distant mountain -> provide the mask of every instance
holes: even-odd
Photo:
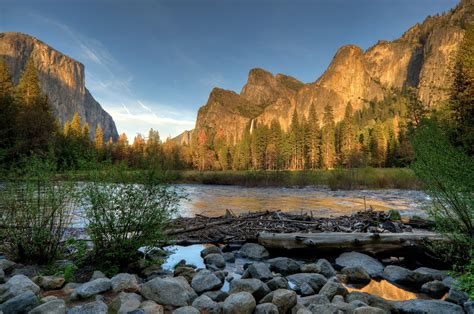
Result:
[[[33,37],[22,33],[9,32],[7,33],[0,33],[0,58],[4,58],[10,71],[14,83],[17,84],[19,80],[24,67],[31,56],[38,71],[41,88],[48,97],[60,122],[64,123],[72,118],[75,112],[78,112],[82,120],[88,123],[92,132],[95,131],[96,126],[100,124],[103,129],[105,138],[112,137],[115,141],[118,137],[117,129],[112,118],[93,97],[85,86],[84,65],[73,59],[61,53],[37,39]]]
[[[452,79],[450,75],[454,55],[463,38],[464,31],[463,26],[474,21],[474,0],[462,0],[456,8],[445,14],[426,18],[424,22],[413,26],[398,39],[393,41],[380,41],[366,51],[354,45],[343,46],[337,51],[331,63],[322,76],[314,82],[305,84],[292,77],[281,74],[274,75],[262,69],[252,69],[249,73],[247,82],[239,94],[218,88],[213,89],[206,104],[199,109],[195,129],[186,133],[186,139],[197,137],[201,130],[206,130],[216,137],[223,138],[230,144],[238,141],[246,128],[251,128],[255,122],[269,125],[272,120],[278,120],[284,131],[288,129],[295,108],[300,115],[307,116],[312,103],[320,118],[327,103],[333,106],[336,121],[342,120],[348,101],[356,111],[372,100],[381,100],[392,89],[401,89],[405,87],[418,87],[418,97],[426,105],[432,107],[447,99]]]

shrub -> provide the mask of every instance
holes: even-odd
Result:
[[[93,242],[93,252],[95,260],[105,269],[125,268],[137,255],[139,247],[152,248],[158,246],[165,238],[164,228],[176,212],[182,195],[177,188],[163,183],[162,178],[154,171],[143,171],[143,184],[127,184],[123,169],[115,169],[110,177],[98,177],[92,182],[86,184],[81,192],[85,209],[85,216],[88,222],[87,230]]]
[[[33,263],[49,263],[59,256],[61,242],[73,218],[75,207],[75,189],[74,184],[66,182],[56,182],[52,180],[54,165],[32,157],[25,165],[24,170],[14,175],[12,179],[8,180],[1,186],[0,197],[0,221],[4,224],[2,233],[4,238],[2,242],[2,249],[13,259],[20,262]]]

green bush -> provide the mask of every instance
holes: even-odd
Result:
[[[75,207],[75,189],[74,184],[67,182],[56,182],[51,179],[54,165],[35,158],[30,158],[21,172],[14,174],[12,178],[2,184],[0,194],[0,220],[3,224],[1,249],[11,258],[19,262],[46,264],[52,262],[60,253],[61,242],[73,218]]]
[[[105,270],[110,269],[125,268],[136,257],[140,248],[152,248],[158,246],[166,238],[164,231],[165,227],[177,210],[182,195],[177,188],[163,183],[161,176],[154,171],[146,171],[142,173],[143,184],[128,184],[123,169],[117,169],[106,178],[99,176],[92,182],[86,184],[81,193],[84,204],[86,218],[88,222],[87,231],[93,242],[93,254],[95,259]]]
[[[456,277],[457,277],[459,284],[459,288],[467,293],[468,293],[470,300],[474,300],[474,250],[470,250],[470,261],[466,266],[462,267],[457,271],[459,271]]]

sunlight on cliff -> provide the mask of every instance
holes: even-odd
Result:
[[[348,286],[346,286],[349,292],[357,291],[358,292],[364,292],[381,297],[387,300],[400,301],[414,299],[418,298],[416,293],[410,292],[402,289],[396,286],[385,280],[378,281],[372,280],[369,284],[359,289]]]

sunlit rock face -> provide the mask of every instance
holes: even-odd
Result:
[[[99,125],[103,128],[106,139],[111,137],[115,140],[118,136],[115,124],[112,118],[93,97],[85,86],[84,66],[77,61],[57,51],[34,37],[20,33],[0,33],[0,58],[4,58],[12,76],[14,83],[18,83],[25,65],[31,56],[38,71],[41,88],[48,97],[60,122],[64,123],[72,118],[75,112],[79,113],[83,121],[88,123],[93,134],[97,125]]]
[[[402,301],[414,299],[418,299],[418,294],[408,291],[396,286],[385,280],[375,281],[377,280],[371,280],[370,283],[360,288],[347,287],[348,291],[351,292],[353,291],[364,292],[380,297],[386,300],[398,301]]]
[[[345,107],[349,101],[355,110],[367,105],[369,101],[382,99],[392,88],[401,89],[405,87],[417,87],[419,99],[426,105],[432,107],[437,106],[448,98],[448,89],[452,82],[451,72],[455,55],[463,36],[463,26],[474,21],[473,0],[462,0],[456,8],[443,15],[426,18],[424,22],[413,26],[398,39],[391,41],[380,41],[366,51],[354,45],[347,45],[340,48],[324,73],[313,82],[304,84],[291,77],[280,74],[274,75],[262,69],[254,69],[249,72],[248,80],[240,94],[233,93],[231,97],[216,97],[214,89],[206,105],[200,108],[196,124],[196,131],[192,134],[195,141],[200,130],[209,130],[226,138],[231,143],[241,138],[245,129],[256,123],[269,125],[274,120],[278,121],[284,130],[288,130],[295,108],[300,116],[307,116],[312,104],[321,120],[325,106],[329,104],[333,106],[335,121],[343,119]],[[235,110],[244,107],[249,110]]]

